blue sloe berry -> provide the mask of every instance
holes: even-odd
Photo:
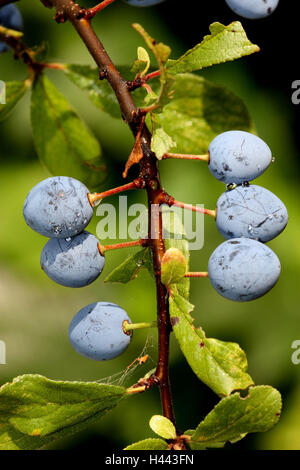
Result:
[[[26,223],[35,231],[49,238],[67,238],[72,237],[82,232],[91,220],[93,213],[93,209],[88,199],[88,195],[89,191],[84,184],[77,180],[69,177],[60,176],[48,178],[37,184],[29,193],[25,201],[23,212]]]
[[[88,232],[84,232],[74,237],[67,239],[50,239],[45,246],[41,255],[41,267],[50,278],[57,283],[67,287],[71,287],[75,288],[87,286],[97,279],[104,267],[105,259],[100,253],[98,249],[98,239]]]
[[[208,270],[210,281],[215,290],[221,295],[226,298],[235,301],[244,302],[256,299],[266,294],[275,284],[279,278],[281,270],[280,262],[276,254],[267,246],[255,240],[244,238],[237,238],[225,242],[216,249],[209,259]]]
[[[128,346],[131,340],[131,336],[123,332],[123,323],[126,321],[132,323],[126,311],[117,305],[112,303],[102,302],[97,302],[89,305],[81,309],[75,316],[71,322],[69,328],[69,339],[73,347],[78,353],[87,358],[99,361],[110,360],[122,354]]]
[[[259,19],[264,18],[272,14],[273,12],[278,6],[279,0],[226,0],[227,5],[236,13],[240,16],[249,19]]]
[[[268,167],[272,161],[272,154],[270,149],[266,143],[261,139],[253,134],[247,132],[235,130],[237,131],[227,131],[217,136],[211,143],[209,147],[209,167],[210,171],[215,178],[227,184],[239,184],[251,181],[261,175]]]
[[[0,25],[10,29],[21,31],[23,28],[23,23],[22,16],[18,8],[13,4],[8,4],[0,9]],[[0,42],[0,53],[4,52],[10,49],[4,42]]]
[[[247,187],[243,186],[238,186],[232,190],[228,190],[222,194],[217,203],[217,211],[216,224],[218,229],[222,236],[227,239],[244,237],[258,240],[265,243],[277,237],[285,228],[288,222],[288,213],[286,208],[280,199],[271,192],[264,188],[256,185],[251,185]]]

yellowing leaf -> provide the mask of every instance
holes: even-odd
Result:
[[[162,283],[169,286],[178,282],[182,280],[187,270],[186,260],[183,254],[179,249],[175,248],[171,248],[166,251],[163,257],[161,265],[161,277]]]

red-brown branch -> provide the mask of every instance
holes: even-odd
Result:
[[[161,395],[163,414],[176,425],[172,402],[169,375],[169,346],[171,327],[169,311],[168,293],[161,281],[161,261],[165,251],[162,233],[162,215],[160,209],[153,221],[151,217],[153,207],[159,207],[163,191],[160,180],[156,157],[151,150],[151,134],[145,125],[142,132],[141,141],[143,157],[140,163],[140,177],[145,183],[148,198],[149,220],[149,244],[152,249],[156,284],[159,339],[159,356],[157,368],[153,378],[158,383]],[[72,0],[41,0],[47,6],[52,6],[56,8],[56,18],[58,22],[70,21],[83,41],[99,68],[101,80],[106,78],[114,91],[119,103],[122,116],[129,126],[135,138],[140,129],[143,116],[136,107],[131,95],[128,83],[121,75],[112,62],[100,40],[96,35],[88,19],[82,17],[82,9]]]

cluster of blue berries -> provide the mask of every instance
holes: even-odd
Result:
[[[211,256],[208,265],[208,274],[213,287],[223,296],[233,301],[251,301],[264,295],[274,286],[278,279],[281,271],[280,262],[276,254],[264,244],[279,235],[284,229],[288,221],[287,211],[283,203],[268,190],[250,183],[264,172],[272,161],[272,153],[267,144],[255,135],[241,131],[231,131],[220,134],[209,145],[209,169],[213,176],[227,185],[227,191],[218,199],[216,211],[216,224],[220,234],[228,240],[218,247]],[[73,178],[61,176],[49,178],[39,183],[31,190],[26,199],[23,212],[27,224],[38,233],[49,238],[41,254],[41,267],[50,278],[59,284],[68,287],[77,288],[87,286],[97,279],[104,267],[105,261],[97,238],[85,230],[93,215],[93,204],[89,196],[90,192],[86,186]],[[85,307],[76,314],[69,327],[69,338],[72,345],[77,352],[85,357],[95,360],[102,361],[115,358],[127,348],[131,339],[131,332],[125,326],[131,324],[131,320],[122,308],[112,303],[98,302]],[[253,19],[267,17],[277,7],[279,0],[226,0],[227,4],[239,15]],[[16,5],[9,4],[0,10],[0,25],[17,30],[22,30],[22,17]],[[144,7],[161,3],[165,0],[123,0],[130,5]],[[5,44],[0,43],[0,53],[8,49]]]
[[[20,31],[23,29],[23,23],[22,16],[18,8],[13,4],[8,4],[0,9],[0,25],[7,28]],[[5,43],[1,42],[0,43],[0,53],[4,52],[9,50],[9,48]]]
[[[288,222],[288,215],[286,207],[273,193],[257,185],[250,185],[250,181],[254,180],[264,172],[273,160],[271,150],[263,140],[253,134],[241,131],[230,131],[219,135],[211,143],[209,147],[209,169],[214,177],[227,184],[227,191],[218,199],[216,213],[216,225],[222,236],[228,240],[219,246],[211,256],[209,262],[208,271],[210,280],[213,286],[222,296],[235,301],[251,301],[264,295],[274,286],[278,279],[281,271],[280,261],[273,251],[264,244],[278,236],[284,229]]]
[[[92,218],[93,212],[93,207],[89,200],[89,189],[83,184],[71,177],[50,177],[35,186],[30,192],[25,200],[23,212],[26,223],[34,230],[40,234],[50,238],[46,244],[41,255],[41,267],[50,278],[59,284],[68,287],[77,288],[87,286],[97,279],[104,267],[105,259],[99,250],[99,241],[95,236],[84,230]],[[124,331],[123,326],[124,321],[131,322],[126,312],[116,305],[103,302],[99,302],[88,306],[79,311],[70,324],[69,337],[74,349],[84,356],[96,360],[105,360],[114,358],[123,352],[127,347],[132,336]]]

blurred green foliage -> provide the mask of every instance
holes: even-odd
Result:
[[[137,332],[128,350],[120,358],[108,363],[95,363],[77,355],[68,342],[67,331],[69,323],[77,311],[85,305],[98,300],[115,302],[127,310],[133,321],[152,321],[156,315],[155,289],[150,277],[145,270],[138,279],[127,285],[104,284],[102,279],[130,253],[114,252],[107,254],[105,271],[99,281],[82,290],[65,289],[51,282],[40,269],[38,257],[46,240],[27,227],[22,216],[23,202],[30,189],[49,174],[39,163],[32,142],[29,118],[29,98],[28,94],[18,105],[11,117],[0,125],[0,159],[0,338],[7,344],[7,365],[0,365],[0,383],[4,382],[19,374],[38,373],[53,379],[82,380],[98,380],[116,374],[110,381],[124,379],[128,387],[156,365],[156,332]],[[299,197],[293,166],[297,152],[291,131],[291,110],[282,97],[259,87],[247,61],[243,59],[239,62],[218,66],[201,74],[216,83],[226,86],[241,97],[249,107],[259,135],[267,141],[276,157],[275,164],[256,182],[277,194],[287,206],[290,216],[289,226],[282,236],[270,244],[282,261],[282,275],[276,287],[264,298],[248,304],[238,304],[225,300],[216,293],[205,279],[192,281],[191,300],[196,306],[195,312],[196,322],[204,328],[209,337],[238,342],[247,353],[250,374],[257,384],[268,384],[278,388],[283,394],[284,406],[282,419],[275,429],[266,434],[250,437],[237,446],[258,449],[300,449],[299,395],[300,367],[291,363],[291,343],[300,338],[299,319],[300,290]],[[156,38],[172,46],[174,58],[184,51],[184,43],[179,37],[174,37],[155,9],[135,9],[118,2],[95,20],[95,26],[115,63],[124,64],[135,61],[137,47],[143,43],[129,25],[138,21]],[[55,448],[77,448],[91,445],[101,439],[106,451],[110,448],[119,448],[152,435],[147,423],[151,416],[160,412],[160,404],[157,390],[133,398],[115,410],[83,435],[60,442]],[[125,124],[110,117],[93,107],[89,100],[58,71],[50,71],[49,75],[93,130],[113,167],[112,181],[117,184],[121,182],[120,175],[132,145],[132,138]],[[59,26],[51,20],[53,13],[43,7],[40,2],[19,2],[25,21],[25,38],[30,45],[35,45],[46,39],[51,59],[58,62],[91,64],[91,59],[69,24]],[[183,429],[195,427],[216,402],[216,398],[190,371],[173,337],[171,356],[171,376],[179,427]],[[202,203],[213,209],[224,187],[212,178],[205,165],[198,162],[165,161],[160,163],[163,185],[177,199],[191,203]],[[205,220],[205,244],[203,249],[191,254],[191,270],[205,270],[210,253],[223,241],[212,220]],[[17,80],[25,77],[26,69],[8,54],[0,57],[0,79]],[[142,351],[150,356],[149,361],[129,375],[127,368]],[[144,202],[144,194],[129,193],[129,202]],[[96,215],[88,229],[96,234]]]

